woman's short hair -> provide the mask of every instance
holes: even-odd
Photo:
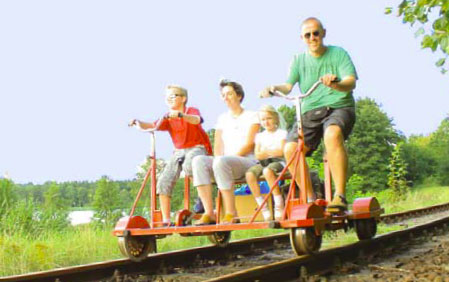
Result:
[[[240,102],[242,102],[244,98],[245,94],[244,93],[243,87],[238,83],[237,82],[225,79],[221,79],[219,83],[220,89],[221,89],[227,86],[231,86],[233,88],[237,95],[241,97]]]
[[[263,105],[259,110],[259,112],[266,112],[270,114],[273,118],[275,122],[276,126],[278,126],[279,128],[280,123],[280,119],[279,114],[275,108],[273,106],[269,105]]]

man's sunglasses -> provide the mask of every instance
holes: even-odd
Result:
[[[314,37],[318,37],[320,35],[320,31],[319,30],[315,30],[317,31],[309,32],[305,33],[304,36],[306,39],[310,39],[311,36],[313,33]]]

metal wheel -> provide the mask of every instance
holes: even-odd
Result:
[[[376,218],[370,218],[366,219],[361,219],[355,220],[354,225],[355,223],[355,229],[359,240],[365,240],[370,239],[374,237],[377,231],[377,223],[375,219]]]
[[[147,257],[149,253],[156,253],[156,240],[154,236],[132,236],[128,236],[118,237],[119,246],[121,253],[125,256],[132,260],[137,262],[141,261]]]
[[[316,253],[320,249],[322,241],[322,235],[316,235],[314,228],[291,228],[290,231],[290,241],[293,251],[298,255],[302,255]]]
[[[228,244],[230,240],[231,236],[231,232],[229,231],[224,231],[222,232],[216,232],[210,235],[208,235],[208,238],[211,243],[219,247],[226,247]]]

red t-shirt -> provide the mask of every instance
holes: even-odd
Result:
[[[182,118],[178,118],[164,119],[159,126],[158,130],[164,131],[168,131],[172,139],[175,148],[180,149],[190,148],[199,145],[204,145],[208,154],[212,156],[212,150],[209,138],[207,134],[201,126],[202,120],[200,113],[198,109],[191,107],[185,108],[184,114],[195,115],[200,116],[201,120],[200,124],[192,124],[188,122]]]

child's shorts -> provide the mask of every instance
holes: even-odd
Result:
[[[206,149],[202,145],[194,147],[183,149],[176,149],[168,162],[158,177],[157,186],[157,194],[160,195],[160,194],[170,196],[175,185],[180,176],[181,170],[184,170],[185,175],[192,176],[192,160],[195,156],[200,155],[207,155]]]
[[[263,160],[258,164],[251,167],[248,171],[254,174],[256,178],[259,178],[262,174],[265,167],[271,170],[275,173],[278,173],[282,171],[284,167],[283,162],[283,160],[278,158],[270,158],[272,159]]]

